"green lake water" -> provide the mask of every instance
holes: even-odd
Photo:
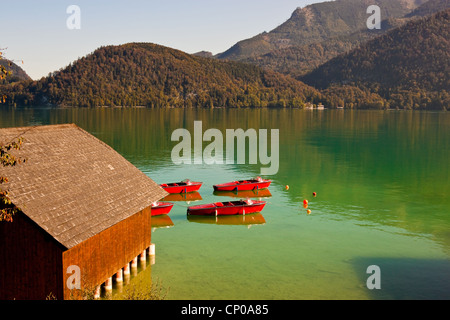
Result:
[[[25,126],[64,123],[74,123],[110,145],[128,160],[158,183],[179,181],[187,178],[204,183],[200,190],[201,200],[189,202],[177,201],[169,216],[170,220],[155,222],[151,240],[156,246],[155,264],[140,273],[142,277],[160,280],[169,290],[167,299],[296,299],[450,299],[450,113],[430,112],[327,110],[319,111],[300,110],[176,109],[21,109],[0,108],[0,127]],[[232,219],[187,219],[186,210],[189,205],[234,199],[232,194],[214,195],[213,184],[259,176],[262,165],[236,164],[209,165],[205,164],[175,165],[171,159],[171,150],[178,142],[171,142],[171,133],[178,128],[187,128],[193,136],[195,120],[202,121],[203,131],[212,128],[219,129],[225,135],[226,129],[279,129],[279,170],[277,174],[265,177],[273,179],[266,206],[261,214],[245,217],[255,221],[252,226]],[[373,265],[379,266],[381,289],[368,289],[366,282],[370,275],[366,269]],[[309,200],[310,216],[302,205],[304,198]],[[204,141],[203,149],[210,143]]]

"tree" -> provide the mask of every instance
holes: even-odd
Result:
[[[19,150],[23,143],[23,138],[19,138],[5,144],[0,144],[0,166],[5,167],[12,167],[22,162],[25,162],[25,160],[15,156],[10,153],[11,149]],[[8,222],[12,222],[13,215],[20,209],[14,206],[8,196],[8,192],[2,189],[1,186],[9,181],[6,176],[0,176],[0,222],[4,221]],[[4,79],[8,75],[12,73],[6,70],[6,68],[2,65],[0,65],[0,79]],[[5,94],[0,94],[0,102],[5,102],[6,98]],[[2,59],[2,52],[0,49],[0,59]]]
[[[8,71],[4,65],[2,64],[0,64],[0,80],[2,80],[6,78],[7,76],[11,74],[11,71]],[[6,101],[7,96],[3,93],[0,92],[0,103],[5,103]],[[4,59],[3,58],[3,53],[1,48],[0,50],[0,60]]]
[[[24,162],[27,160],[17,157],[10,153],[11,150],[19,150],[23,143],[23,138],[18,138],[13,141],[0,146],[0,165],[3,167],[13,167],[20,163]],[[12,222],[13,215],[20,209],[14,206],[8,196],[8,191],[4,190],[0,187],[0,222],[4,221],[8,222]],[[8,178],[4,176],[0,176],[0,186],[8,182]]]

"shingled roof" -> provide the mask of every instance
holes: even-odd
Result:
[[[13,151],[16,155],[26,159],[26,162],[12,168],[0,167],[1,175],[7,177],[9,181],[1,187],[8,190],[10,199],[25,214],[66,248],[70,248],[150,206],[152,202],[157,201],[167,195],[163,189],[109,146],[75,125],[74,124],[0,129],[0,144],[9,142],[18,137],[24,137],[24,142],[20,151]]]

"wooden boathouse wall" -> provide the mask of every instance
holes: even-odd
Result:
[[[62,278],[62,255],[65,248],[56,241],[52,237],[25,215],[19,212],[14,215],[14,219],[12,223],[0,222],[0,259],[0,300],[44,300],[48,297],[50,293],[58,298],[62,299],[63,295]]]
[[[69,267],[73,265],[80,267],[81,274],[82,286],[85,285],[89,288],[100,285],[149,247],[151,243],[151,207],[145,209],[125,220],[94,236],[74,247],[64,252],[62,256],[63,261],[64,279],[63,283],[66,284],[67,280],[72,274],[66,272]],[[71,299],[71,292],[65,284],[64,286],[64,299]]]

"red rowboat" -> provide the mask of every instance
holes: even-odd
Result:
[[[263,179],[259,177],[253,179],[236,181],[215,185],[213,187],[215,191],[233,191],[254,190],[268,188],[272,181],[270,180]]]
[[[155,216],[168,214],[171,210],[174,205],[173,203],[163,202],[156,202],[151,204],[151,216]]]
[[[174,194],[181,193],[186,193],[191,192],[198,191],[202,185],[202,182],[194,182],[189,180],[185,180],[181,182],[171,183],[165,183],[160,185],[166,192]]]
[[[208,204],[194,206],[187,208],[187,214],[190,215],[243,215],[262,211],[266,203],[265,201],[257,201],[248,199],[246,200],[233,201],[223,202],[219,202]]]

